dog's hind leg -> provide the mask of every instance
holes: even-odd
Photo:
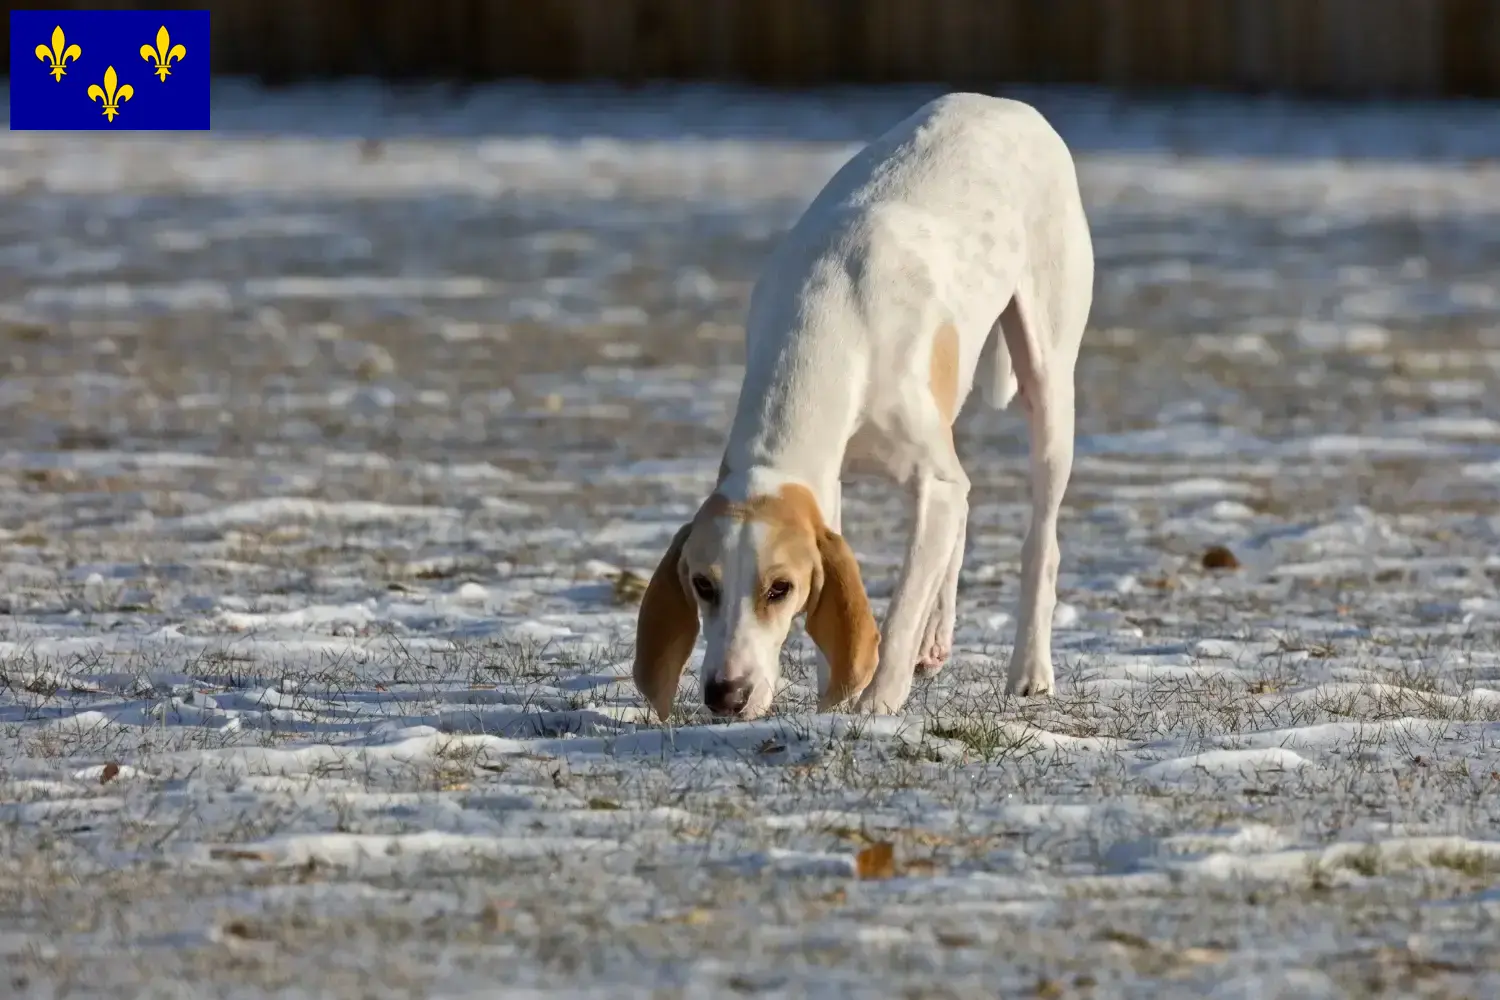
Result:
[[[1057,532],[1061,504],[1069,481],[1074,453],[1075,406],[1074,375],[1076,353],[1067,337],[1061,338],[1063,350],[1047,325],[1045,308],[1029,308],[1026,300],[1018,295],[1002,314],[1006,341],[1013,361],[1029,426],[1031,521],[1022,551],[1021,593],[1014,647],[1007,674],[1006,693],[1021,695],[1047,694],[1054,688],[1054,672],[1051,655],[1052,621],[1055,606],[1060,554]]]

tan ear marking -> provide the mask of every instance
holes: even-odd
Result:
[[[870,683],[878,662],[879,631],[868,601],[854,554],[842,536],[821,526],[818,535],[818,547],[822,562],[822,584],[806,616],[805,629],[822,652],[829,666],[828,686],[820,700],[820,711],[827,711],[857,696]]]
[[[952,323],[944,323],[934,334],[930,360],[929,387],[938,410],[946,424],[951,426],[956,418],[959,368],[958,350],[959,346],[957,332]]]
[[[679,565],[683,546],[692,528],[690,522],[677,531],[648,583],[639,611],[633,678],[637,687],[662,721],[669,716],[683,670],[691,653],[699,631],[697,608],[684,586]]]

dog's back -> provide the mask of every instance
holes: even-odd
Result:
[[[1048,267],[1061,256],[1083,252],[1091,282],[1092,256],[1072,159],[1062,139],[1036,110],[1023,103],[973,94],[951,94],[930,102],[859,152],[831,179],[769,257],[752,296],[746,327],[746,378],[731,440],[773,434],[751,448],[785,455],[792,447],[784,438],[802,428],[823,438],[854,434],[862,424],[882,419],[868,408],[904,395],[915,372],[927,378],[933,333],[949,323],[957,333],[957,407],[962,405],[978,375],[995,405],[1004,406],[1016,391],[1008,354],[991,333],[1028,267]]]

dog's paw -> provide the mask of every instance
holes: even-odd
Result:
[[[951,643],[947,643],[936,640],[932,640],[925,648],[915,667],[915,672],[918,677],[927,678],[937,674],[948,661],[951,655]]]
[[[941,670],[951,657],[954,641],[955,620],[951,610],[940,602],[933,610],[918,649],[918,657],[915,667],[915,676],[924,678],[933,676]]]
[[[1044,661],[1040,663],[1022,664],[1013,664],[1008,673],[1005,694],[1023,697],[1041,696],[1050,694],[1054,686],[1054,674],[1050,663]]]
[[[909,692],[909,685],[885,685],[873,684],[860,695],[855,703],[854,710],[857,714],[892,715],[897,714],[901,711]]]

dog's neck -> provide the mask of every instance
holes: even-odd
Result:
[[[759,497],[776,496],[784,486],[793,485],[805,487],[815,499],[824,524],[831,523],[830,513],[836,506],[836,492],[839,487],[838,469],[820,470],[820,474],[810,476],[804,473],[769,464],[749,464],[736,468],[727,457],[721,465],[715,492],[731,502],[743,503]]]

